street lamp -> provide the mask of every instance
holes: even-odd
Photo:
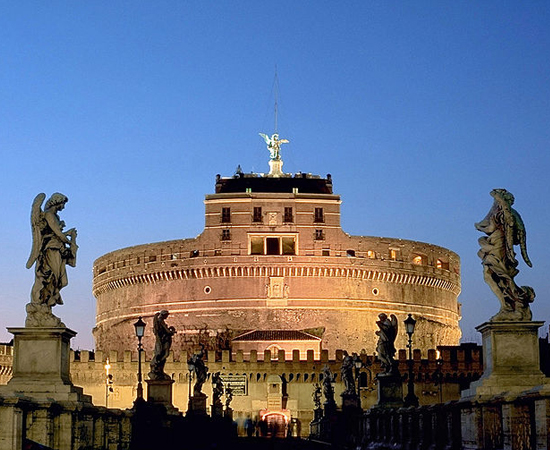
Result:
[[[141,341],[144,335],[146,324],[142,319],[141,315],[138,320],[134,324],[136,337],[138,338],[138,378],[137,395],[135,403],[144,401],[143,394],[142,378],[141,365],[141,352],[143,351],[143,347]]]
[[[409,349],[408,372],[408,377],[407,394],[404,400],[404,405],[407,407],[412,406],[416,407],[419,405],[419,401],[418,397],[414,393],[414,382],[413,363],[414,365],[412,354],[412,337],[414,333],[416,321],[411,314],[408,314],[408,318],[404,321],[406,332],[408,336],[408,341],[407,348]]]
[[[109,392],[111,388],[112,390],[110,382],[112,380],[112,376],[109,372],[111,367],[109,359],[107,358],[106,363],[104,366],[106,375],[105,382],[106,392],[105,396],[106,404],[105,406],[108,407],[108,404]]]
[[[355,353],[353,355],[354,360],[355,374],[355,375],[357,387],[357,393],[359,396],[360,392],[360,371],[363,366],[363,362],[359,356]]]
[[[443,361],[440,350],[436,350],[436,362],[437,368],[435,374],[436,384],[437,382],[439,393],[439,403],[443,403],[443,385],[442,387],[443,381],[443,376],[442,369]]]

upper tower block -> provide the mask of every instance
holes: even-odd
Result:
[[[232,177],[223,178],[219,175],[216,176],[216,181],[215,190],[216,194],[223,193],[270,193],[311,194],[332,194],[332,179],[329,173],[325,179],[315,175],[300,173],[294,175],[286,174],[277,178],[253,173],[248,174],[238,173]]]

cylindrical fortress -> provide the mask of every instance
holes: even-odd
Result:
[[[133,324],[140,315],[150,324],[153,315],[163,308],[170,311],[168,322],[178,330],[172,349],[183,348],[193,335],[221,336],[225,331],[234,336],[250,330],[304,330],[322,337],[322,347],[332,352],[337,349],[374,352],[377,339],[376,334],[378,313],[395,314],[401,324],[410,312],[418,321],[414,339],[415,348],[426,350],[441,345],[457,345],[461,334],[459,327],[460,307],[457,298],[460,292],[460,263],[458,255],[448,249],[425,243],[399,239],[348,235],[340,228],[340,197],[332,193],[332,179],[303,174],[277,177],[253,174],[239,174],[230,178],[217,177],[215,194],[206,196],[205,230],[196,238],[148,244],[117,250],[95,260],[93,291],[97,299],[97,317],[94,332],[97,350],[129,350],[135,347]],[[153,347],[152,327],[147,327],[144,342],[147,351]],[[400,331],[396,347],[405,348],[406,335]]]

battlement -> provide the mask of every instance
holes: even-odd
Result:
[[[256,350],[250,351],[250,357],[245,361],[242,350],[237,351],[233,356],[229,350],[222,350],[221,352],[205,351],[205,361],[216,363],[239,364],[252,364],[257,366],[289,363],[307,365],[314,365],[319,366],[324,363],[337,364],[343,360],[344,350],[337,350],[330,356],[328,350],[321,350],[320,358],[314,359],[314,350],[308,350],[306,358],[300,358],[300,350],[293,350],[291,355],[284,350],[280,350],[275,354],[269,350],[265,350],[260,356]],[[476,370],[482,368],[482,348],[476,344],[463,344],[459,346],[441,346],[436,349],[429,349],[424,359],[420,349],[413,350],[413,360],[421,365],[430,366],[437,364],[449,365],[463,368],[470,367]],[[108,358],[110,363],[130,363],[138,361],[137,351],[111,351],[107,354],[101,351],[71,350],[70,360],[72,365],[88,363],[104,364]],[[187,351],[177,352],[171,351],[166,362],[186,364],[191,355]],[[361,352],[360,357],[367,366],[375,366],[379,364],[376,355],[369,355]],[[407,364],[407,350],[399,349],[397,353],[399,364]],[[143,352],[142,359],[145,363],[150,361],[151,356]],[[439,351],[440,358],[435,357]]]

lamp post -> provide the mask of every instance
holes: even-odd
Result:
[[[135,333],[138,339],[138,375],[137,373],[138,380],[137,391],[137,395],[136,399],[134,403],[142,402],[144,401],[143,394],[142,378],[141,363],[141,352],[143,351],[143,347],[141,341],[144,335],[145,328],[146,324],[140,316],[138,320],[134,323]]]
[[[357,390],[357,393],[359,396],[360,392],[360,371],[363,366],[363,363],[360,357],[355,353],[353,355],[354,360],[355,374]]]
[[[414,333],[416,321],[409,313],[407,318],[404,322],[406,330],[408,337],[408,342],[407,347],[409,350],[408,371],[408,375],[407,394],[404,400],[404,406],[407,407],[413,406],[416,407],[419,405],[419,401],[418,397],[414,393],[414,380],[413,365],[414,363],[412,353],[412,337]]]
[[[109,382],[112,377],[112,375],[110,379],[110,375],[109,371],[111,367],[109,359],[107,357],[106,364],[104,365],[106,376],[105,381],[106,393],[105,395],[106,405],[105,405],[108,409],[108,405],[109,391],[111,387]]]
[[[442,370],[443,360],[441,354],[441,353],[438,349],[436,352],[436,363],[437,367],[436,374],[436,381],[438,385],[439,395],[439,403],[443,403],[443,388],[442,384],[443,382],[443,375]]]

